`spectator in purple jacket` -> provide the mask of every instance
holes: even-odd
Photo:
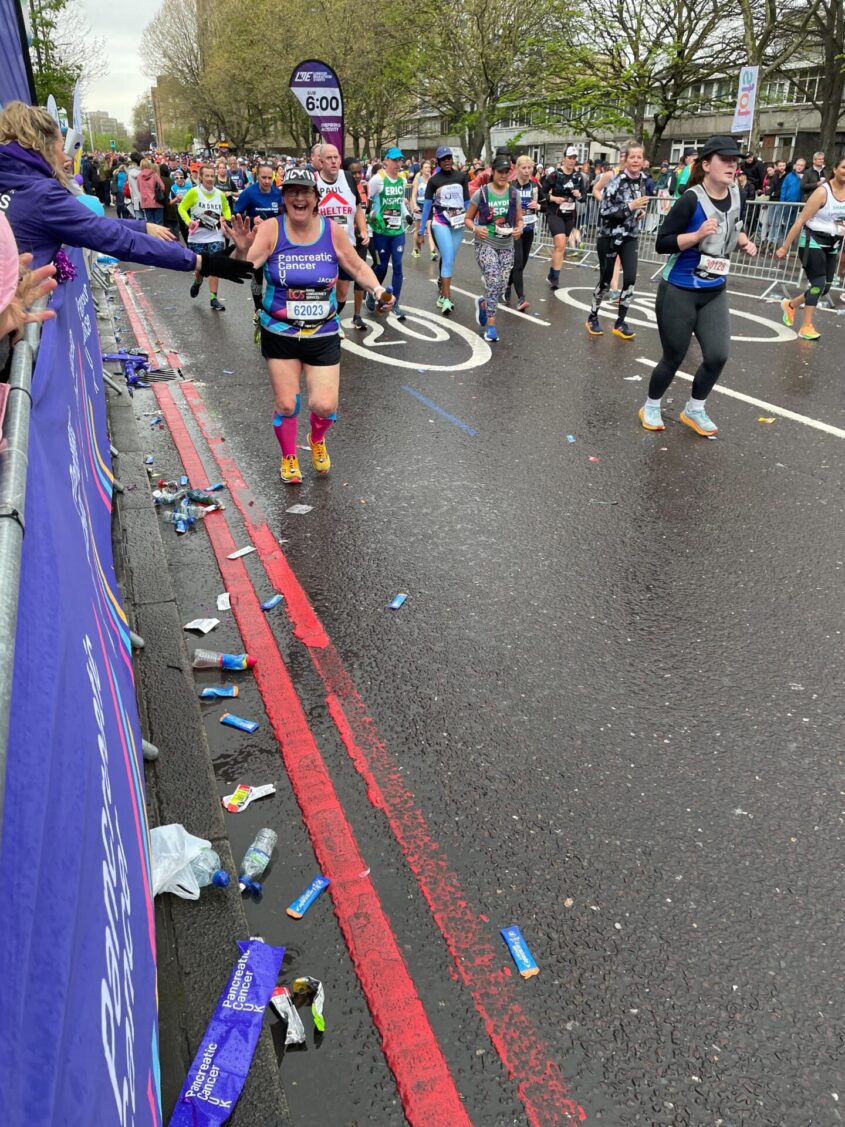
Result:
[[[70,192],[64,167],[63,141],[58,127],[45,109],[14,101],[6,104],[0,115],[0,211],[4,212],[11,226],[21,253],[31,253],[35,269],[54,259],[62,244],[88,248],[123,260],[188,272],[197,270],[240,283],[252,273],[249,264],[224,255],[196,254],[181,246],[166,227],[140,220],[117,220],[96,216]]]

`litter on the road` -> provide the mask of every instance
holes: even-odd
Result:
[[[257,549],[251,545],[240,549],[228,555],[228,559],[237,559],[242,557],[255,551]]]
[[[179,485],[184,488],[188,486],[189,480],[187,475],[182,475],[179,481]]]
[[[153,428],[163,423],[162,416],[158,415],[152,419],[149,424],[151,428]]]
[[[388,605],[388,609],[398,610],[402,606],[408,597],[407,593],[398,593]]]
[[[227,712],[221,715],[219,722],[224,725],[232,727],[244,732],[251,733],[255,732],[259,726],[258,722],[248,720]]]
[[[182,824],[170,824],[153,828],[150,832],[150,851],[153,895],[168,892],[190,900],[198,899],[202,888],[212,884],[219,887],[227,887],[230,877],[221,867],[220,859],[208,840],[199,838],[187,832]]]
[[[615,506],[619,503],[617,500],[611,500],[591,499],[587,502],[591,504]]]
[[[304,515],[311,511],[313,507],[309,505],[301,504],[296,504],[286,509],[287,513],[295,515]]]
[[[512,925],[500,930],[520,974],[525,979],[539,974],[539,968],[530,951],[518,925]]]
[[[231,610],[231,598],[229,592],[223,592],[217,596],[217,609],[220,611]]]
[[[262,892],[262,883],[258,880],[265,872],[277,842],[277,834],[272,828],[264,828],[259,830],[252,844],[246,852],[240,868],[239,885],[241,892],[248,890],[258,895]]]
[[[576,436],[569,433],[566,437],[568,443],[575,443],[576,441]]]
[[[600,461],[600,459],[598,456],[594,456],[590,455],[592,456],[588,456],[588,461],[592,463],[596,463]]]
[[[294,919],[301,919],[306,912],[323,890],[329,886],[331,880],[319,874],[304,892],[291,903],[286,910],[288,915]]]
[[[261,610],[268,611],[273,609],[283,601],[283,596],[277,593],[269,599],[261,604]]]
[[[196,630],[205,635],[220,624],[220,620],[216,618],[198,618],[184,625],[184,630]]]
[[[234,370],[224,369],[223,370],[223,374],[228,375],[234,374]]]
[[[253,801],[276,793],[275,783],[252,786],[240,783],[232,794],[224,796],[221,801],[227,811],[233,813],[239,813],[246,809]]]
[[[221,994],[209,1024],[188,1072],[168,1127],[218,1127],[228,1119],[242,1092],[263,1025],[265,1010],[275,987],[284,954],[284,947],[265,944],[260,938],[237,942],[240,956]]]
[[[215,492],[221,490],[226,487],[224,482],[215,482],[217,483],[210,484],[205,487],[206,490],[210,492]]]
[[[205,490],[195,489],[187,489],[187,496],[189,500],[201,505],[212,506],[216,508],[224,508],[221,502],[211,496],[209,492]]]
[[[757,418],[758,423],[771,424],[777,421],[775,417],[769,417],[761,416]]]
[[[144,461],[146,465],[152,465],[154,462],[154,457],[150,455],[149,455],[145,457]]]
[[[637,382],[641,381],[643,377],[639,375],[631,375],[633,376],[623,377],[623,379],[629,382]]]
[[[325,1032],[325,1022],[323,1014],[323,1009],[325,998],[322,982],[309,976],[302,976],[294,980],[291,986],[291,991],[295,1001],[311,999],[311,1012],[315,1027],[319,1033]]]
[[[285,986],[279,986],[274,989],[271,999],[271,1005],[281,1020],[286,1023],[285,1046],[305,1043],[306,1037],[304,1026],[291,996],[290,990]]]
[[[202,689],[199,695],[201,699],[227,699],[236,698],[239,694],[239,688],[235,685],[226,685],[222,686],[208,686]]]
[[[229,670],[242,670],[254,668],[257,660],[246,653],[236,654],[221,653],[198,648],[194,652],[192,667],[196,669],[204,669],[217,668]]]

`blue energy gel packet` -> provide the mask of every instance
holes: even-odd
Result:
[[[259,726],[258,722],[250,721],[227,712],[220,717],[220,723],[229,726],[233,727],[245,732],[251,733],[257,730]]]
[[[232,685],[226,685],[224,686],[213,686],[203,688],[199,695],[201,699],[236,698],[239,694],[238,686]]]
[[[283,600],[283,596],[277,593],[267,601],[261,603],[261,610],[268,611],[276,607]]]
[[[408,597],[407,593],[398,593],[388,605],[388,609],[399,609],[404,603]]]
[[[286,912],[291,918],[300,919],[324,889],[329,886],[331,880],[319,874],[304,892],[287,907]]]
[[[501,929],[501,933],[509,949],[511,955],[522,977],[528,978],[539,974],[539,968],[530,951],[518,925],[512,925]]]

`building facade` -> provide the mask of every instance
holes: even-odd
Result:
[[[763,81],[760,92],[758,153],[763,160],[792,159],[801,155],[809,159],[819,146],[820,114],[815,105],[820,95],[821,67],[802,66]],[[551,105],[541,112],[514,106],[508,119],[491,130],[492,146],[507,145],[544,165],[556,164],[568,144],[576,144],[580,159],[615,159],[627,135],[619,133],[596,140],[566,130],[566,106]],[[737,86],[737,75],[703,83],[697,92],[699,100],[696,111],[671,119],[653,157],[678,161],[686,147],[699,147],[714,133],[731,134]],[[460,137],[449,130],[449,121],[434,112],[422,110],[403,125],[398,143],[408,154],[430,157],[440,144],[461,145]],[[845,149],[845,128],[837,132],[836,151]],[[655,107],[647,107],[646,122],[650,119]],[[741,145],[747,144],[747,135],[737,137]],[[841,121],[845,126],[845,105],[843,101]],[[466,154],[471,158],[480,154]]]

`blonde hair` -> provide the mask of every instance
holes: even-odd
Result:
[[[61,130],[45,108],[28,106],[20,101],[8,102],[0,113],[0,144],[16,142],[23,148],[36,152],[45,160],[53,171],[54,177],[67,188],[69,182],[68,178],[64,171],[63,164],[58,162],[55,153],[55,141],[61,138]]]
[[[526,154],[522,154],[517,158],[515,166],[517,169],[521,166],[527,167],[533,172],[534,164],[533,158]]]
[[[141,160],[139,168],[143,169],[149,169],[153,167],[152,163],[149,159],[145,158]]]

